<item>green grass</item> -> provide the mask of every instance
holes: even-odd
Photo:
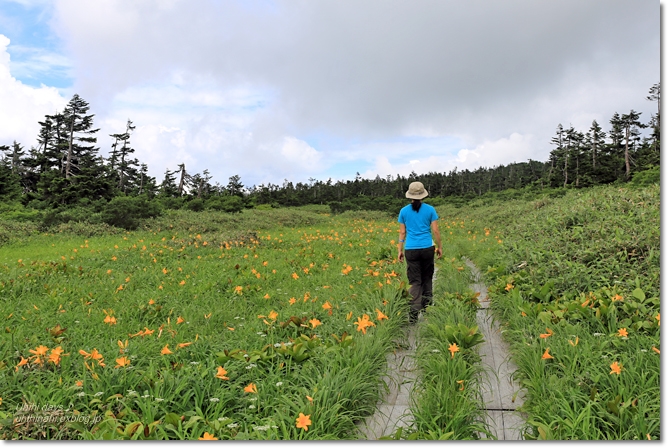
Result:
[[[0,222],[0,316],[6,329],[0,335],[0,429],[3,438],[76,439],[195,439],[207,433],[221,439],[349,439],[358,437],[355,425],[373,412],[381,391],[386,355],[403,335],[407,317],[405,266],[395,263],[396,220],[381,212],[328,214],[323,206],[306,209],[246,210],[239,214],[175,211],[145,222],[139,231],[128,232],[70,222],[45,231],[32,223]],[[632,188],[609,186],[568,192],[563,196],[475,202],[468,207],[438,206],[445,255],[440,262],[435,300],[419,330],[418,363],[420,374],[411,404],[416,424],[397,439],[469,439],[485,433],[479,390],[480,366],[473,339],[476,301],[468,286],[471,281],[461,257],[470,257],[483,272],[496,317],[501,321],[527,397],[522,409],[529,417],[525,438],[572,440],[660,438],[660,261],[659,186]],[[96,421],[16,425],[12,419],[28,416],[86,416]],[[57,365],[33,354],[41,346],[64,351]],[[80,354],[95,350],[104,355],[104,367]],[[295,426],[299,414],[310,416],[308,431]],[[20,410],[22,404],[53,407],[45,410]],[[374,325],[359,331],[364,314]],[[448,350],[454,342],[460,350],[452,356]],[[222,367],[228,380],[215,377]],[[243,392],[252,382],[258,392]]]
[[[154,220],[145,230],[79,238],[67,232],[40,234],[4,246],[0,255],[0,311],[6,330],[1,336],[0,390],[3,438],[102,438],[193,439],[208,433],[222,439],[341,439],[357,437],[355,423],[374,411],[386,357],[406,320],[407,302],[401,297],[402,275],[386,255],[396,231],[395,223],[332,218],[310,212],[269,210],[232,217],[240,221],[233,225],[227,215],[173,213],[171,221]],[[52,406],[70,416],[74,411],[100,420],[93,423],[11,424],[21,403]],[[32,352],[42,345],[50,350],[61,346],[64,352],[57,365],[42,358],[41,366]],[[312,423],[307,430],[295,428],[298,414],[309,415]],[[354,324],[366,314],[373,324],[364,335]],[[97,350],[104,358],[105,367],[79,353]],[[220,366],[227,372],[225,380],[215,377]],[[115,368],[126,356],[130,366]],[[243,391],[252,382],[258,393]],[[22,359],[31,359],[27,365],[17,366]],[[389,317],[379,321],[380,312]]]
[[[449,218],[444,232],[459,254],[472,258],[485,275],[493,308],[504,327],[504,337],[510,342],[513,360],[518,366],[517,378],[528,394],[523,409],[529,416],[525,438],[570,440],[635,439],[660,439],[660,336],[659,315],[660,267],[659,185],[637,188],[610,186],[568,192],[564,197],[474,204],[467,209],[439,208],[439,215]],[[615,362],[623,367],[618,375],[613,368]],[[546,351],[552,358],[542,357]]]

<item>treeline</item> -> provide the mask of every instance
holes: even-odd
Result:
[[[62,112],[46,116],[40,124],[37,141],[28,151],[18,142],[0,147],[0,217],[20,219],[41,219],[46,226],[73,220],[102,222],[127,228],[136,227],[141,219],[159,214],[163,208],[185,208],[195,211],[210,209],[236,213],[244,208],[294,206],[313,204],[328,204],[334,213],[358,209],[397,211],[405,202],[405,191],[412,181],[421,181],[430,193],[430,201],[464,202],[483,195],[525,189],[579,188],[614,182],[627,182],[640,173],[645,180],[658,181],[660,157],[660,84],[654,84],[645,99],[657,102],[657,111],[646,124],[640,120],[640,113],[614,114],[606,131],[595,120],[586,132],[559,125],[551,142],[554,147],[547,162],[532,160],[470,171],[453,169],[449,172],[389,176],[366,179],[357,174],[354,180],[340,181],[309,179],[308,183],[285,181],[282,185],[266,184],[245,187],[238,175],[231,176],[226,184],[214,183],[208,171],[191,174],[182,163],[174,171],[167,169],[161,182],[148,175],[148,166],[135,158],[131,140],[135,127],[130,119],[120,133],[110,134],[113,140],[107,158],[100,155],[90,104],[75,94]],[[642,136],[641,130],[649,127],[649,132]]]

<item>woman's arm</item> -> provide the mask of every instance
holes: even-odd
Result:
[[[403,249],[404,243],[406,236],[406,228],[405,224],[401,223],[400,225],[399,232],[399,241],[397,246],[398,248],[398,262],[402,262],[404,258],[404,253]]]
[[[442,249],[441,238],[439,229],[437,221],[432,221],[431,226],[432,234],[434,238],[436,245],[436,254],[439,259],[442,255]]]

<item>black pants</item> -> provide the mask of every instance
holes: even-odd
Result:
[[[409,291],[412,297],[411,304],[411,314],[415,315],[429,304],[431,304],[433,293],[433,285],[432,281],[434,272],[434,264],[435,246],[422,249],[409,249],[405,250],[405,256],[407,264],[407,275],[410,286]]]

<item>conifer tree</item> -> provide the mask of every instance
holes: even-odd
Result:
[[[644,128],[647,126],[639,121],[641,113],[632,110],[628,114],[621,115],[621,120],[624,136],[624,151],[625,173],[625,178],[629,181],[631,173],[631,156],[630,152],[634,149],[633,146],[637,141],[636,137],[639,137],[639,128]]]
[[[92,135],[100,130],[93,128],[93,114],[87,114],[89,107],[88,103],[77,94],[75,94],[63,111],[63,115],[66,133],[67,143],[68,144],[65,162],[65,178],[68,179],[75,173],[75,170],[80,170],[79,164],[83,158],[94,158],[98,151],[94,144],[98,140]]]
[[[136,128],[133,124],[131,120],[128,119],[125,132],[120,134],[111,134],[110,136],[114,138],[114,142],[112,145],[112,151],[109,160],[111,169],[116,173],[117,179],[117,186],[124,194],[128,189],[128,185],[138,182],[139,170],[138,172],[139,160],[130,158],[129,155],[136,151],[130,145],[130,136],[132,131]]]

